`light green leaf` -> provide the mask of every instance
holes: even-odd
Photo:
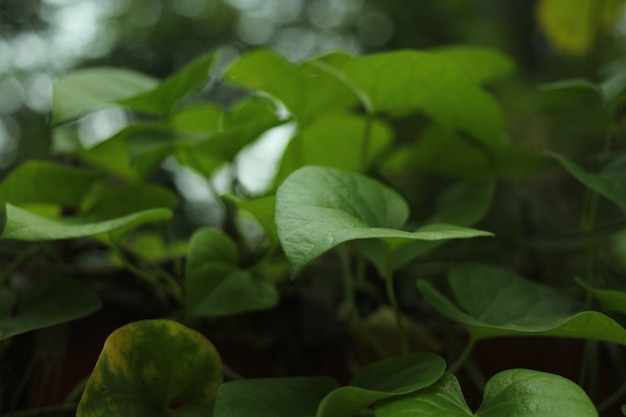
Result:
[[[456,299],[457,305],[424,280],[418,280],[418,287],[427,302],[444,316],[465,326],[474,339],[479,339],[503,336],[542,336],[579,338],[601,340],[626,345],[626,329],[607,316],[596,311],[582,311],[579,301],[549,287],[529,281],[510,271],[477,263],[457,265],[451,269],[448,279],[452,292]]]
[[[596,288],[591,286],[579,278],[576,278],[576,282],[592,294],[599,302],[603,309],[609,312],[616,312],[626,314],[626,291],[614,289],[606,289]]]
[[[310,124],[302,128],[289,143],[283,155],[279,169],[274,181],[278,186],[292,172],[298,168],[308,165],[328,166],[353,171],[365,171],[388,146],[392,139],[392,133],[390,128],[380,120],[375,119],[368,121],[366,116],[362,116],[343,114],[332,114],[319,117]],[[363,162],[365,152],[367,153]]]
[[[184,98],[200,89],[209,80],[209,72],[215,61],[215,53],[211,52],[195,60],[173,75],[169,77],[153,89],[134,96],[118,101],[123,105],[127,106],[133,109],[154,113],[165,116],[170,113],[175,106]]]
[[[593,403],[582,389],[571,381],[558,375],[526,369],[509,369],[494,375],[486,385],[482,403],[478,410],[474,413],[468,408],[456,377],[447,373],[435,384],[428,388],[397,400],[392,399],[376,407],[376,417],[397,417],[411,415],[426,417],[465,417],[469,416],[484,417],[499,417],[508,416],[531,417],[565,416],[578,417],[597,417],[598,414]]]
[[[327,377],[295,377],[289,378],[254,379],[227,382],[221,386],[216,399],[214,417],[315,417],[317,408],[323,397],[339,385],[336,381]]]
[[[514,71],[515,67],[513,60],[508,56],[497,50],[480,47],[468,46],[450,46],[432,50],[431,52],[438,54],[449,60],[451,64],[459,68],[472,81],[478,84],[483,84],[502,77],[509,75]]]
[[[290,63],[274,51],[261,49],[247,53],[226,70],[225,79],[248,88],[266,93],[281,101],[298,120],[301,125],[306,124],[323,113],[340,111],[353,106],[357,101],[356,97],[345,84],[316,65],[306,62],[295,65]]]
[[[244,312],[271,308],[277,305],[279,296],[273,282],[250,271],[238,268],[238,250],[233,240],[219,229],[205,228],[198,231],[193,235],[190,242],[187,269],[185,281],[186,305],[189,314],[193,316],[223,316],[237,314]]]
[[[3,207],[7,203],[18,205],[34,203],[49,203],[68,208],[77,208],[85,194],[93,187],[96,181],[102,178],[101,174],[83,169],[59,165],[51,162],[30,160],[25,162],[10,172],[4,179],[0,185],[0,206]]]
[[[399,51],[381,53],[360,57],[347,61],[337,70],[342,73],[347,83],[356,90],[370,113],[387,113],[393,116],[404,116],[416,111],[423,112],[439,125],[450,131],[462,131],[485,143],[498,142],[503,132],[503,118],[501,109],[495,99],[484,91],[471,77],[479,79],[487,74],[484,63],[479,65],[474,61],[475,69],[473,75],[467,59],[463,58],[459,66],[454,60],[454,56],[461,56],[460,49],[455,49],[447,57],[445,52]]]
[[[47,277],[39,280],[22,295],[19,301],[15,294],[5,289],[0,289],[0,341],[16,335],[70,321],[86,316],[100,309],[101,303],[96,293],[89,287],[73,279],[62,277]]]
[[[225,195],[224,198],[229,201],[235,204],[241,209],[250,212],[258,221],[272,245],[278,245],[279,241],[274,220],[275,216],[275,209],[276,199],[275,195],[271,195],[252,199],[243,199],[233,195]]]
[[[626,153],[613,153],[604,161],[602,169],[596,174],[589,173],[585,171],[576,164],[565,157],[564,156],[552,153],[551,155],[560,162],[563,167],[572,175],[587,187],[609,199],[616,204],[626,213]]]
[[[164,417],[210,415],[218,388],[222,382],[222,367],[220,358],[213,345],[201,334],[176,322],[168,320],[147,320],[129,324],[114,331],[106,340],[93,372],[88,381],[78,407],[77,417],[123,416],[148,417]]]
[[[222,121],[223,113],[220,107],[214,103],[202,103],[183,108],[177,112],[172,117],[172,124],[175,129],[182,132],[201,134],[212,134],[218,132]]]
[[[144,211],[105,221],[94,221],[78,218],[48,218],[31,213],[10,204],[6,205],[7,220],[1,238],[28,241],[35,241],[67,239],[91,236],[106,233],[110,233],[112,241],[117,241],[132,229],[146,223],[168,220],[172,215],[171,210],[158,208]]]
[[[379,401],[389,398],[402,396],[425,388],[433,384],[445,373],[446,362],[436,354],[421,352],[400,357],[388,358],[372,363],[361,370],[352,381],[350,385],[335,389],[325,396],[318,409],[317,417],[352,417],[360,411]]]
[[[398,230],[403,226],[409,215],[408,206],[401,196],[391,189],[374,180],[359,174],[333,168],[308,166],[295,171],[278,189],[276,204],[276,224],[279,237],[284,251],[291,264],[291,273],[293,277],[303,266],[339,244],[350,240],[376,238],[382,239],[389,250],[395,250],[413,240],[439,240],[491,235],[489,233],[450,225],[428,225],[413,232]]]

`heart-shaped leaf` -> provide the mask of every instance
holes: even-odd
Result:
[[[6,207],[7,219],[1,238],[28,241],[36,241],[66,239],[84,237],[108,233],[112,241],[118,241],[127,233],[134,228],[146,223],[163,221],[169,219],[172,215],[171,210],[158,208],[146,210],[110,220],[100,221],[92,221],[75,217],[55,218],[50,218],[37,215],[7,203]]]
[[[218,229],[210,228],[198,230],[191,238],[189,250],[187,270],[185,282],[186,298],[186,305],[191,316],[220,316],[236,314],[249,311],[272,308],[278,303],[278,293],[274,284],[267,279],[251,271],[240,269],[238,265],[238,250],[232,239]]]
[[[433,384],[445,373],[446,362],[436,354],[421,352],[399,357],[384,359],[371,364],[362,369],[355,377],[349,386],[340,387],[332,391],[322,400],[316,417],[351,417],[360,411],[375,403],[384,399],[405,395],[425,388]]]
[[[147,320],[129,324],[116,330],[108,337],[92,374],[88,381],[78,407],[77,417],[121,416],[132,416],[141,417],[210,415],[215,397],[222,380],[222,368],[220,358],[213,345],[201,334],[176,322],[168,320]]]
[[[311,120],[323,113],[340,111],[353,106],[357,101],[356,97],[349,88],[335,77],[311,63],[306,62],[296,65],[290,63],[274,51],[261,49],[253,51],[243,56],[225,71],[225,79],[252,89],[264,92],[281,101],[298,120],[301,125],[305,125]]]
[[[296,377],[290,378],[254,379],[228,382],[220,387],[215,404],[214,417],[315,417],[319,403],[326,394],[338,386],[336,380],[326,377]]]
[[[467,228],[442,224],[428,225],[414,232],[400,230],[408,217],[408,206],[401,196],[389,188],[374,180],[359,174],[333,168],[308,166],[300,169],[291,174],[278,189],[276,205],[276,226],[283,249],[291,264],[292,277],[306,264],[332,248],[344,242],[358,239],[381,238],[389,250],[396,250],[413,240],[439,240],[492,235],[489,233]]]
[[[452,268],[448,277],[450,287],[457,301],[458,306],[425,281],[418,281],[418,287],[427,302],[443,315],[452,320],[465,325],[474,339],[513,335],[522,336],[544,336],[580,338],[601,340],[626,345],[626,329],[607,316],[596,311],[582,311],[580,302],[562,293],[540,284],[532,282],[510,271],[482,264],[473,263],[458,265]]]
[[[53,85],[52,100],[52,120],[55,124],[75,118],[104,104],[114,102],[152,89],[158,85],[158,80],[130,70],[114,68],[91,68],[77,70],[62,77]]]
[[[598,415],[594,405],[585,392],[577,385],[571,381],[558,375],[526,369],[509,369],[501,372],[493,376],[486,385],[482,403],[475,413],[470,410],[466,403],[457,379],[451,374],[447,373],[436,383],[430,387],[399,399],[391,399],[376,407],[376,417],[397,417],[411,415],[426,417],[466,417],[470,416],[485,417],[517,416],[524,417],[568,416],[575,417],[597,417]]]
[[[551,155],[558,160],[567,171],[587,187],[600,194],[617,204],[626,214],[626,153],[613,153],[607,161],[605,161],[603,168],[596,174],[588,173],[573,162],[561,155],[555,154]]]
[[[14,293],[5,289],[0,289],[0,340],[33,330],[71,321],[88,315],[98,310],[101,306],[100,300],[96,293],[89,287],[73,279],[62,277],[48,277],[38,281],[22,295],[19,301]]]

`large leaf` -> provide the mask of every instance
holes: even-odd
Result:
[[[75,217],[55,218],[50,218],[37,215],[7,203],[6,207],[7,219],[1,238],[28,241],[35,241],[67,239],[91,236],[105,233],[109,233],[111,240],[117,241],[132,229],[146,223],[163,221],[169,219],[172,215],[171,210],[159,208],[146,210],[106,221],[92,221]]]
[[[210,415],[215,397],[222,380],[221,361],[213,345],[201,334],[176,322],[165,320],[147,320],[126,325],[116,330],[108,337],[92,374],[88,381],[78,407],[77,417],[123,416],[145,417]]]
[[[180,102],[185,97],[200,89],[208,80],[209,76],[209,72],[215,61],[215,53],[211,52],[197,59],[184,67],[175,74],[169,77],[152,90],[134,96],[120,101],[121,104],[128,106],[134,109],[159,114],[164,116],[170,113],[176,104]]]
[[[602,168],[598,173],[594,174],[585,171],[576,164],[565,157],[557,154],[552,154],[569,173],[589,188],[607,198],[616,204],[626,213],[626,153],[614,153],[604,162]]]
[[[479,65],[473,62],[479,68],[472,72],[469,61],[463,57],[460,65],[454,60],[461,55],[459,49],[454,49],[447,54],[445,50],[432,52],[414,51],[398,51],[381,53],[356,58],[344,62],[337,70],[341,72],[347,83],[355,88],[370,113],[382,112],[397,116],[406,115],[416,111],[421,111],[448,130],[465,132],[485,143],[498,142],[503,132],[503,119],[501,110],[494,98],[480,88],[477,82],[486,76],[488,63],[484,62]]]
[[[392,132],[386,124],[379,120],[367,120],[367,116],[360,116],[344,114],[333,114],[319,117],[309,125],[303,127],[289,143],[285,151],[274,184],[279,184],[294,170],[303,166],[310,165],[328,166],[353,171],[365,171],[391,142]]]
[[[276,206],[276,226],[283,249],[290,262],[292,277],[306,264],[332,248],[344,242],[358,239],[381,238],[389,250],[395,250],[413,240],[438,240],[491,235],[489,233],[450,225],[428,225],[414,232],[399,230],[404,224],[409,214],[407,204],[399,194],[379,182],[359,174],[333,168],[308,166],[296,171],[278,188]]]
[[[198,231],[193,235],[190,242],[187,269],[185,281],[186,305],[189,314],[193,316],[220,316],[236,314],[249,311],[272,308],[278,303],[278,293],[274,284],[267,279],[251,271],[240,269],[238,265],[239,257],[237,248],[233,240],[218,229],[206,228]]]
[[[355,96],[346,85],[333,76],[311,63],[306,62],[296,65],[290,63],[274,51],[268,50],[255,50],[243,56],[224,72],[226,79],[254,90],[262,91],[280,100],[299,121],[303,125],[323,113],[340,111],[353,106],[357,101]]]
[[[6,203],[17,205],[35,203],[49,203],[68,208],[77,208],[84,197],[102,175],[92,171],[60,165],[45,161],[32,161],[25,162],[13,170],[3,181],[0,185],[0,204],[3,208]]]
[[[599,2],[595,0],[578,0],[573,8],[573,3],[569,0],[540,0],[536,7],[537,20],[541,28],[554,48],[566,54],[574,56],[583,56],[587,54],[601,35],[609,32],[619,17],[619,12],[624,3],[623,0],[606,0]]]
[[[376,417],[398,417],[412,415],[423,417],[466,417],[470,416],[483,417],[499,417],[508,416],[531,417],[565,416],[572,417],[597,417],[598,414],[593,403],[582,389],[571,381],[558,375],[525,369],[510,369],[494,375],[486,385],[482,403],[474,414],[467,405],[456,377],[447,373],[433,386],[400,399],[392,399],[376,407]]]
[[[424,280],[418,280],[418,287],[427,302],[443,315],[452,320],[465,325],[474,339],[513,335],[520,336],[539,336],[568,337],[601,340],[626,345],[626,329],[607,316],[596,311],[582,311],[581,303],[567,295],[543,285],[532,282],[510,271],[478,263],[456,265],[451,269],[448,280],[457,303],[453,302]]]
[[[253,379],[228,382],[221,386],[216,399],[214,417],[314,417],[320,402],[325,395],[339,385],[336,381],[327,377],[296,377],[289,378]]]
[[[91,68],[77,70],[62,77],[53,85],[52,100],[52,120],[55,124],[66,120],[75,118],[104,104],[114,102],[153,89],[159,82],[155,79],[130,70],[114,68]]]
[[[87,286],[73,279],[62,277],[50,277],[39,280],[20,297],[19,301],[15,294],[5,289],[0,289],[0,340],[33,330],[71,321],[88,315],[98,310],[101,306],[100,300],[95,292]]]
[[[444,374],[446,365],[445,360],[434,354],[421,352],[405,356],[385,359],[371,364],[362,369],[355,377],[349,386],[340,387],[332,391],[322,400],[316,417],[351,417],[360,411],[377,402],[385,399],[405,395],[425,388],[433,384]]]

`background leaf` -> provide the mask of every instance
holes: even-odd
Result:
[[[234,381],[223,384],[220,388],[216,399],[214,417],[314,417],[320,402],[325,395],[339,385],[334,379],[326,377],[294,377],[288,378],[254,379]]]
[[[102,303],[94,290],[78,281],[64,277],[46,277],[36,282],[18,299],[15,294],[6,289],[0,289],[0,341],[4,339],[33,330],[47,327],[84,317],[100,309]]]
[[[179,416],[206,415],[211,412],[213,400],[222,381],[221,361],[213,345],[203,335],[176,322],[168,320],[147,320],[129,324],[116,330],[108,337],[78,406],[77,417],[92,417],[109,415],[145,417],[152,416]]]

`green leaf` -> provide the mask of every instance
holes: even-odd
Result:
[[[574,8],[568,0],[540,0],[536,6],[537,21],[550,42],[555,49],[566,54],[580,57],[587,54],[602,34],[610,32],[618,19],[620,10],[624,3],[623,0],[607,0],[600,2],[592,0],[579,0]]]
[[[295,377],[289,378],[254,379],[228,382],[221,386],[216,399],[214,417],[314,417],[320,402],[325,395],[339,385],[336,381],[327,377]]]
[[[616,312],[626,314],[626,291],[613,289],[604,289],[592,287],[581,279],[577,277],[576,282],[592,294],[599,302],[603,309],[609,312]]]
[[[341,111],[354,106],[357,100],[354,94],[347,86],[336,78],[312,63],[305,62],[297,65],[291,64],[275,51],[261,49],[247,53],[227,69],[224,76],[227,80],[254,90],[261,91],[268,94],[281,101],[298,120],[302,126],[324,113]]]
[[[155,87],[159,82],[155,79],[131,70],[112,68],[91,68],[76,70],[62,77],[53,85],[52,100],[52,122],[55,124],[75,118],[104,104],[115,102],[134,95],[148,91]]]
[[[179,71],[165,80],[153,89],[131,97],[118,101],[123,105],[127,106],[133,109],[159,114],[164,116],[170,113],[176,104],[177,104],[184,98],[200,89],[208,80],[209,76],[209,72],[215,61],[215,53],[211,52],[199,58],[187,65]]]
[[[619,206],[622,211],[626,214],[626,153],[613,153],[604,161],[602,169],[596,174],[589,173],[585,171],[576,164],[565,157],[564,156],[552,153],[551,156],[558,160],[565,169],[573,176],[587,187],[607,198]]]
[[[252,199],[243,199],[230,194],[224,196],[225,199],[235,204],[241,209],[250,212],[258,221],[272,245],[278,245],[279,241],[274,219],[275,217],[275,211],[276,199],[275,195],[271,195]]]
[[[62,277],[47,277],[39,280],[23,294],[19,300],[14,293],[5,289],[0,289],[0,341],[4,339],[33,330],[47,327],[71,321],[88,315],[100,309],[101,303],[97,295],[91,288],[73,279]]]
[[[109,232],[111,240],[118,241],[128,232],[134,228],[146,223],[168,220],[172,215],[171,210],[158,208],[139,212],[106,221],[92,221],[80,218],[71,217],[59,218],[49,218],[37,215],[7,203],[6,207],[7,219],[5,227],[0,237],[4,239],[12,239],[26,241],[35,241],[67,239],[91,236]]]
[[[355,377],[349,386],[340,387],[330,392],[322,401],[317,412],[317,417],[351,417],[360,411],[379,401],[389,398],[405,395],[425,388],[436,382],[445,372],[446,363],[442,358],[434,354],[421,352],[399,357],[384,359],[371,364],[362,369]]]
[[[298,168],[308,165],[328,166],[353,171],[365,171],[391,142],[392,136],[391,130],[386,124],[379,120],[368,121],[367,116],[362,116],[343,114],[332,114],[319,117],[310,124],[302,128],[289,143],[285,151],[274,184],[280,184],[292,172]],[[363,156],[366,151],[365,162]],[[363,139],[368,136],[367,142]]]
[[[509,369],[501,372],[493,376],[486,385],[482,403],[475,414],[467,406],[456,377],[447,373],[433,386],[400,399],[392,399],[376,407],[376,417],[397,417],[411,415],[426,417],[465,417],[469,416],[486,417],[518,416],[523,417],[569,416],[574,417],[597,417],[598,414],[593,403],[582,389],[571,381],[558,375],[526,369]]]
[[[51,162],[30,160],[23,163],[8,174],[0,185],[0,206],[3,207],[7,203],[18,205],[34,203],[49,203],[59,205],[66,208],[77,208],[82,199],[103,175],[83,169],[59,165]]]
[[[86,196],[81,207],[81,214],[99,219],[107,219],[124,216],[145,210],[156,208],[166,208],[172,210],[178,205],[178,196],[167,188],[155,185],[145,184],[136,184],[115,188],[109,187],[105,187]]]
[[[182,132],[201,134],[210,134],[218,132],[222,123],[223,113],[220,107],[214,103],[202,103],[183,108],[177,112],[172,117],[172,124],[175,129]]]
[[[271,308],[277,305],[279,296],[274,284],[267,279],[252,272],[238,268],[239,257],[237,247],[231,238],[218,229],[206,228],[198,231],[193,235],[190,242],[187,269],[185,281],[186,306],[190,315],[195,316],[221,316],[237,314],[244,312]]]
[[[596,311],[582,311],[579,301],[549,287],[529,281],[510,271],[477,263],[457,265],[451,269],[448,278],[450,287],[457,301],[456,305],[427,282],[419,279],[417,285],[427,302],[444,316],[465,326],[474,339],[479,339],[503,336],[542,336],[579,338],[601,340],[626,345],[626,329],[607,316]]]
[[[408,218],[408,206],[401,196],[381,183],[359,174],[333,168],[308,166],[295,171],[278,189],[276,199],[276,224],[279,237],[284,251],[291,264],[291,273],[293,277],[305,265],[332,248],[344,242],[358,239],[381,238],[389,250],[395,250],[413,240],[439,240],[491,235],[489,233],[450,225],[428,225],[414,232],[399,230]]]
[[[218,388],[222,382],[222,368],[220,358],[213,345],[201,334],[178,323],[168,320],[147,320],[129,324],[116,330],[108,337],[92,374],[88,381],[78,407],[77,417],[121,416],[152,417],[210,415]]]
[[[439,54],[456,66],[472,81],[478,84],[484,84],[511,74],[515,68],[514,62],[511,58],[499,51],[482,47],[468,46],[448,46],[430,51],[436,54]]]
[[[404,116],[416,111],[423,112],[438,124],[450,131],[462,131],[485,143],[493,143],[499,141],[504,129],[502,112],[496,100],[482,89],[472,78],[472,70],[467,59],[463,58],[460,66],[455,62],[454,57],[461,56],[460,49],[450,51],[449,57],[446,52],[398,51],[381,53],[355,58],[346,62],[337,70],[341,72],[347,83],[355,88],[370,113],[387,113],[393,116]],[[486,72],[484,63],[480,65],[474,63],[478,69],[474,70],[474,77],[479,80]]]

